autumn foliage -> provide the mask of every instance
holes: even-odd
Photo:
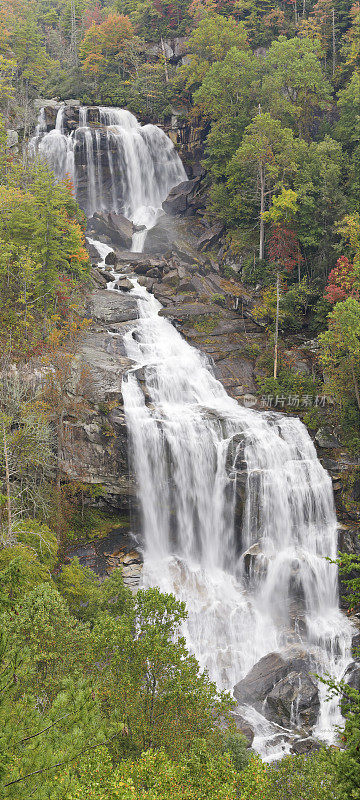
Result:
[[[356,284],[353,265],[349,259],[345,256],[341,256],[337,261],[336,267],[330,272],[324,296],[332,305],[336,303],[344,300],[348,297],[352,297],[359,298],[359,288]]]
[[[133,27],[129,17],[115,13],[111,13],[101,24],[97,24],[94,20],[86,32],[82,42],[80,54],[84,72],[90,76],[97,77],[106,66],[108,60],[118,61],[122,58],[126,46],[134,35]]]
[[[281,224],[277,224],[272,226],[271,232],[268,244],[268,254],[269,262],[275,265],[277,269],[284,270],[289,273],[299,266],[303,260],[296,235],[292,229]]]

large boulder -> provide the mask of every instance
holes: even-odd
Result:
[[[191,180],[182,182],[171,190],[168,196],[162,205],[163,209],[166,213],[171,215],[184,214],[191,204],[191,202],[194,197],[195,193],[199,186],[201,178],[197,177]]]
[[[240,704],[250,705],[259,711],[271,721],[286,727],[293,723],[303,727],[310,728],[315,724],[319,709],[319,697],[317,684],[313,674],[314,668],[309,654],[298,646],[293,646],[280,653],[270,653],[261,659],[250,671],[234,688],[234,696]]]
[[[238,683],[234,686],[234,695],[240,704],[249,704],[261,709],[262,704],[275,685],[287,674],[287,662],[280,653],[269,653],[253,666],[249,673]]]
[[[318,688],[316,684],[309,675],[296,671],[292,671],[278,682],[267,696],[266,701],[266,716],[273,721],[285,727],[292,721],[297,725],[304,727],[312,727],[316,722],[319,710],[319,699]]]
[[[133,223],[122,215],[112,212],[108,214],[104,213],[95,213],[88,223],[88,229],[93,232],[98,236],[107,237],[116,245],[130,250],[132,245]]]
[[[89,308],[90,314],[96,321],[108,324],[136,320],[138,316],[138,311],[137,302],[135,298],[126,294],[114,292],[110,292],[106,290],[101,290],[94,293],[92,296]]]

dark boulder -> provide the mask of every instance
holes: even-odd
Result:
[[[292,646],[281,653],[271,653],[262,658],[234,688],[234,695],[240,704],[249,704],[262,713],[271,721],[286,727],[292,722],[305,727],[310,728],[315,724],[319,709],[319,698],[316,680],[312,674],[314,668],[309,655],[298,646]]]
[[[321,744],[315,738],[310,737],[295,739],[290,749],[290,753],[298,755],[307,755],[311,753],[318,752],[321,748]]]
[[[126,278],[120,278],[115,285],[115,289],[123,291],[128,292],[133,288],[133,283],[132,285],[131,281]]]
[[[297,725],[305,727],[312,727],[316,722],[320,706],[319,701],[318,687],[308,674],[296,671],[292,671],[275,685],[266,698],[266,717],[272,721],[286,728],[292,720]]]
[[[336,448],[340,446],[340,444],[337,438],[334,433],[333,429],[329,426],[322,426],[317,432],[315,436],[315,440],[319,447],[324,448]]]
[[[182,182],[171,190],[168,196],[162,205],[163,209],[167,214],[172,215],[182,214],[186,212],[190,205],[196,191],[199,186],[201,178],[197,177],[191,180]]]
[[[208,249],[217,243],[225,229],[223,224],[217,223],[210,228],[205,231],[197,241],[197,245],[198,249],[204,251]]]
[[[123,248],[130,249],[132,244],[133,226],[132,222],[122,215],[111,212],[110,214],[102,213],[95,213],[88,223],[88,229],[93,232],[98,236],[109,238],[111,242]]]
[[[114,266],[117,262],[117,256],[115,252],[113,251],[112,251],[108,253],[105,258],[105,264],[110,266]]]
[[[107,280],[103,273],[101,272],[96,268],[92,268],[91,272],[91,276],[94,284],[96,287],[101,289],[106,288],[107,284]]]
[[[247,675],[238,683],[234,686],[234,695],[238,702],[244,704],[250,704],[260,708],[267,695],[273,688],[287,673],[287,663],[280,653],[270,653],[262,658],[255,664]]]

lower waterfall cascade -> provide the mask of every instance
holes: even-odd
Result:
[[[320,741],[335,743],[336,729],[342,722],[338,699],[327,699],[327,687],[318,679],[329,675],[338,680],[344,676],[351,659],[352,624],[339,610],[337,568],[326,559],[337,557],[337,526],[331,480],[317,458],[315,447],[299,418],[245,408],[229,397],[204,356],[188,344],[166,318],[159,315],[161,304],[135,279],[131,279],[138,305],[139,321],[124,337],[126,353],[134,363],[123,382],[123,401],[141,512],[144,543],[143,587],[156,586],[184,601],[188,611],[184,632],[189,648],[219,687],[230,691],[265,654],[285,651],[290,646],[299,646],[310,655],[313,679],[318,682],[320,709],[313,733]],[[255,731],[253,746],[267,761],[289,752],[289,735],[299,728],[295,707],[288,729],[281,728],[250,705],[239,709]],[[241,534],[237,530],[235,515],[237,473],[240,465],[246,469],[246,491]],[[244,555],[255,543],[258,554],[254,569],[246,571]],[[104,261],[111,247],[92,240]],[[136,375],[140,368],[145,379],[147,400]],[[301,600],[294,612],[292,598],[293,591]]]
[[[79,108],[79,127],[69,133],[65,132],[65,107],[61,106],[57,113],[55,128],[47,132],[45,110],[41,109],[35,134],[30,143],[30,151],[45,158],[58,179],[69,177],[73,184],[76,198],[88,216],[101,211],[120,213],[133,222],[139,229],[133,236],[133,250],[142,251],[147,230],[153,227],[162,211],[162,204],[172,188],[187,179],[186,172],[171,140],[159,127],[149,124],[141,126],[135,116],[125,109],[99,107],[99,125],[88,125],[86,106]],[[80,177],[85,175],[85,188],[80,186]]]

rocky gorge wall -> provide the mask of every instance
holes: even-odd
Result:
[[[135,481],[128,458],[128,445],[121,390],[122,378],[131,364],[125,353],[123,335],[133,327],[137,317],[137,306],[129,291],[131,283],[122,276],[134,276],[154,294],[163,306],[161,314],[168,318],[190,343],[205,353],[228,393],[242,403],[261,403],[256,381],[261,375],[258,356],[265,346],[266,332],[253,317],[252,310],[258,298],[257,293],[234,278],[224,277],[222,264],[214,256],[220,245],[221,229],[209,223],[203,224],[200,217],[184,217],[191,209],[191,202],[198,207],[201,196],[201,180],[197,179],[189,194],[189,185],[172,193],[164,205],[170,213],[185,207],[182,213],[172,217],[174,238],[171,252],[136,254],[116,245],[108,260],[121,277],[118,282],[118,291],[106,292],[106,283],[114,277],[108,270],[98,269],[99,256],[94,248],[90,247],[93,287],[86,310],[91,325],[81,344],[77,358],[79,366],[84,364],[89,376],[85,408],[81,418],[64,420],[62,464],[65,477],[101,486],[101,496],[96,502],[125,520],[120,535],[134,533],[137,546],[141,550]],[[320,460],[332,477],[339,519],[339,546],[350,552],[358,552],[359,512],[355,500],[349,508],[347,477],[357,466],[356,461],[344,450],[334,434],[325,427],[317,432],[315,439]],[[294,368],[310,374],[314,359],[311,343],[298,343],[292,349]],[[240,534],[246,474],[239,458],[237,477],[237,527]],[[86,564],[95,559],[96,542],[84,556]],[[135,541],[130,537],[127,545],[130,550]],[[107,241],[111,240],[111,229],[107,228]],[[110,556],[109,567],[115,565]]]

